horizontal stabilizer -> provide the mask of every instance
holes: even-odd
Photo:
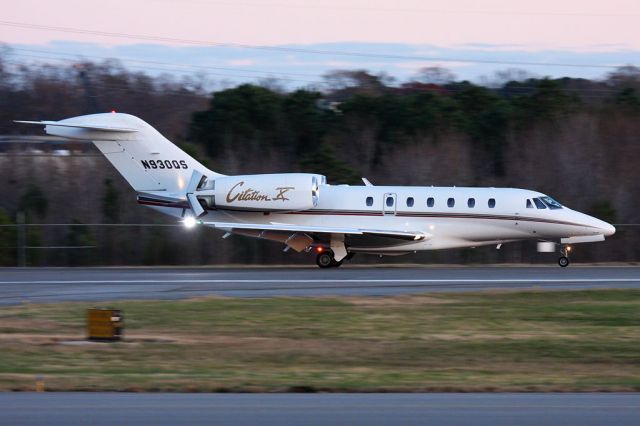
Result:
[[[113,132],[128,133],[137,132],[137,129],[109,126],[101,125],[79,124],[64,123],[55,121],[34,121],[14,120],[15,123],[30,124],[49,126],[64,127],[76,128],[97,131]]]

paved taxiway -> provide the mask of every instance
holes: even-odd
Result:
[[[178,299],[206,295],[214,295],[242,297],[360,295],[379,296],[422,292],[479,291],[499,289],[561,289],[620,288],[640,288],[640,267],[540,267],[427,267],[423,268],[391,267],[377,268],[357,267],[323,270],[315,268],[206,268],[10,268],[0,269],[0,306],[25,302],[80,301],[94,301],[136,299]]]
[[[509,394],[142,394],[110,393],[0,393],[0,424],[13,425],[60,424],[69,425],[115,425],[124,424],[147,425],[309,425],[424,425],[429,424],[462,426],[539,425],[615,425],[620,426],[640,424],[640,394],[537,394],[531,393]]]

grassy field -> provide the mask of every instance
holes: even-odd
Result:
[[[640,391],[640,291],[608,290],[559,292],[507,292],[472,294],[441,294],[370,298],[295,298],[249,299],[208,298],[166,302],[131,301],[106,304],[125,310],[126,340],[120,343],[83,343],[86,303],[30,304],[0,309],[0,390],[33,390],[36,376],[43,375],[48,390],[210,391],[576,391]]]

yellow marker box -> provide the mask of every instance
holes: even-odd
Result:
[[[121,340],[123,336],[124,326],[123,314],[121,310],[104,308],[91,308],[87,310],[87,339],[94,341],[117,341]]]

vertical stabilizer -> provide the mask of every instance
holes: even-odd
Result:
[[[220,175],[209,170],[160,134],[157,130],[142,120],[132,115],[119,113],[103,113],[75,117],[59,121],[23,122],[44,125],[47,134],[73,139],[91,140],[137,192],[162,191],[169,193],[184,193],[194,170],[208,177],[215,177]]]

